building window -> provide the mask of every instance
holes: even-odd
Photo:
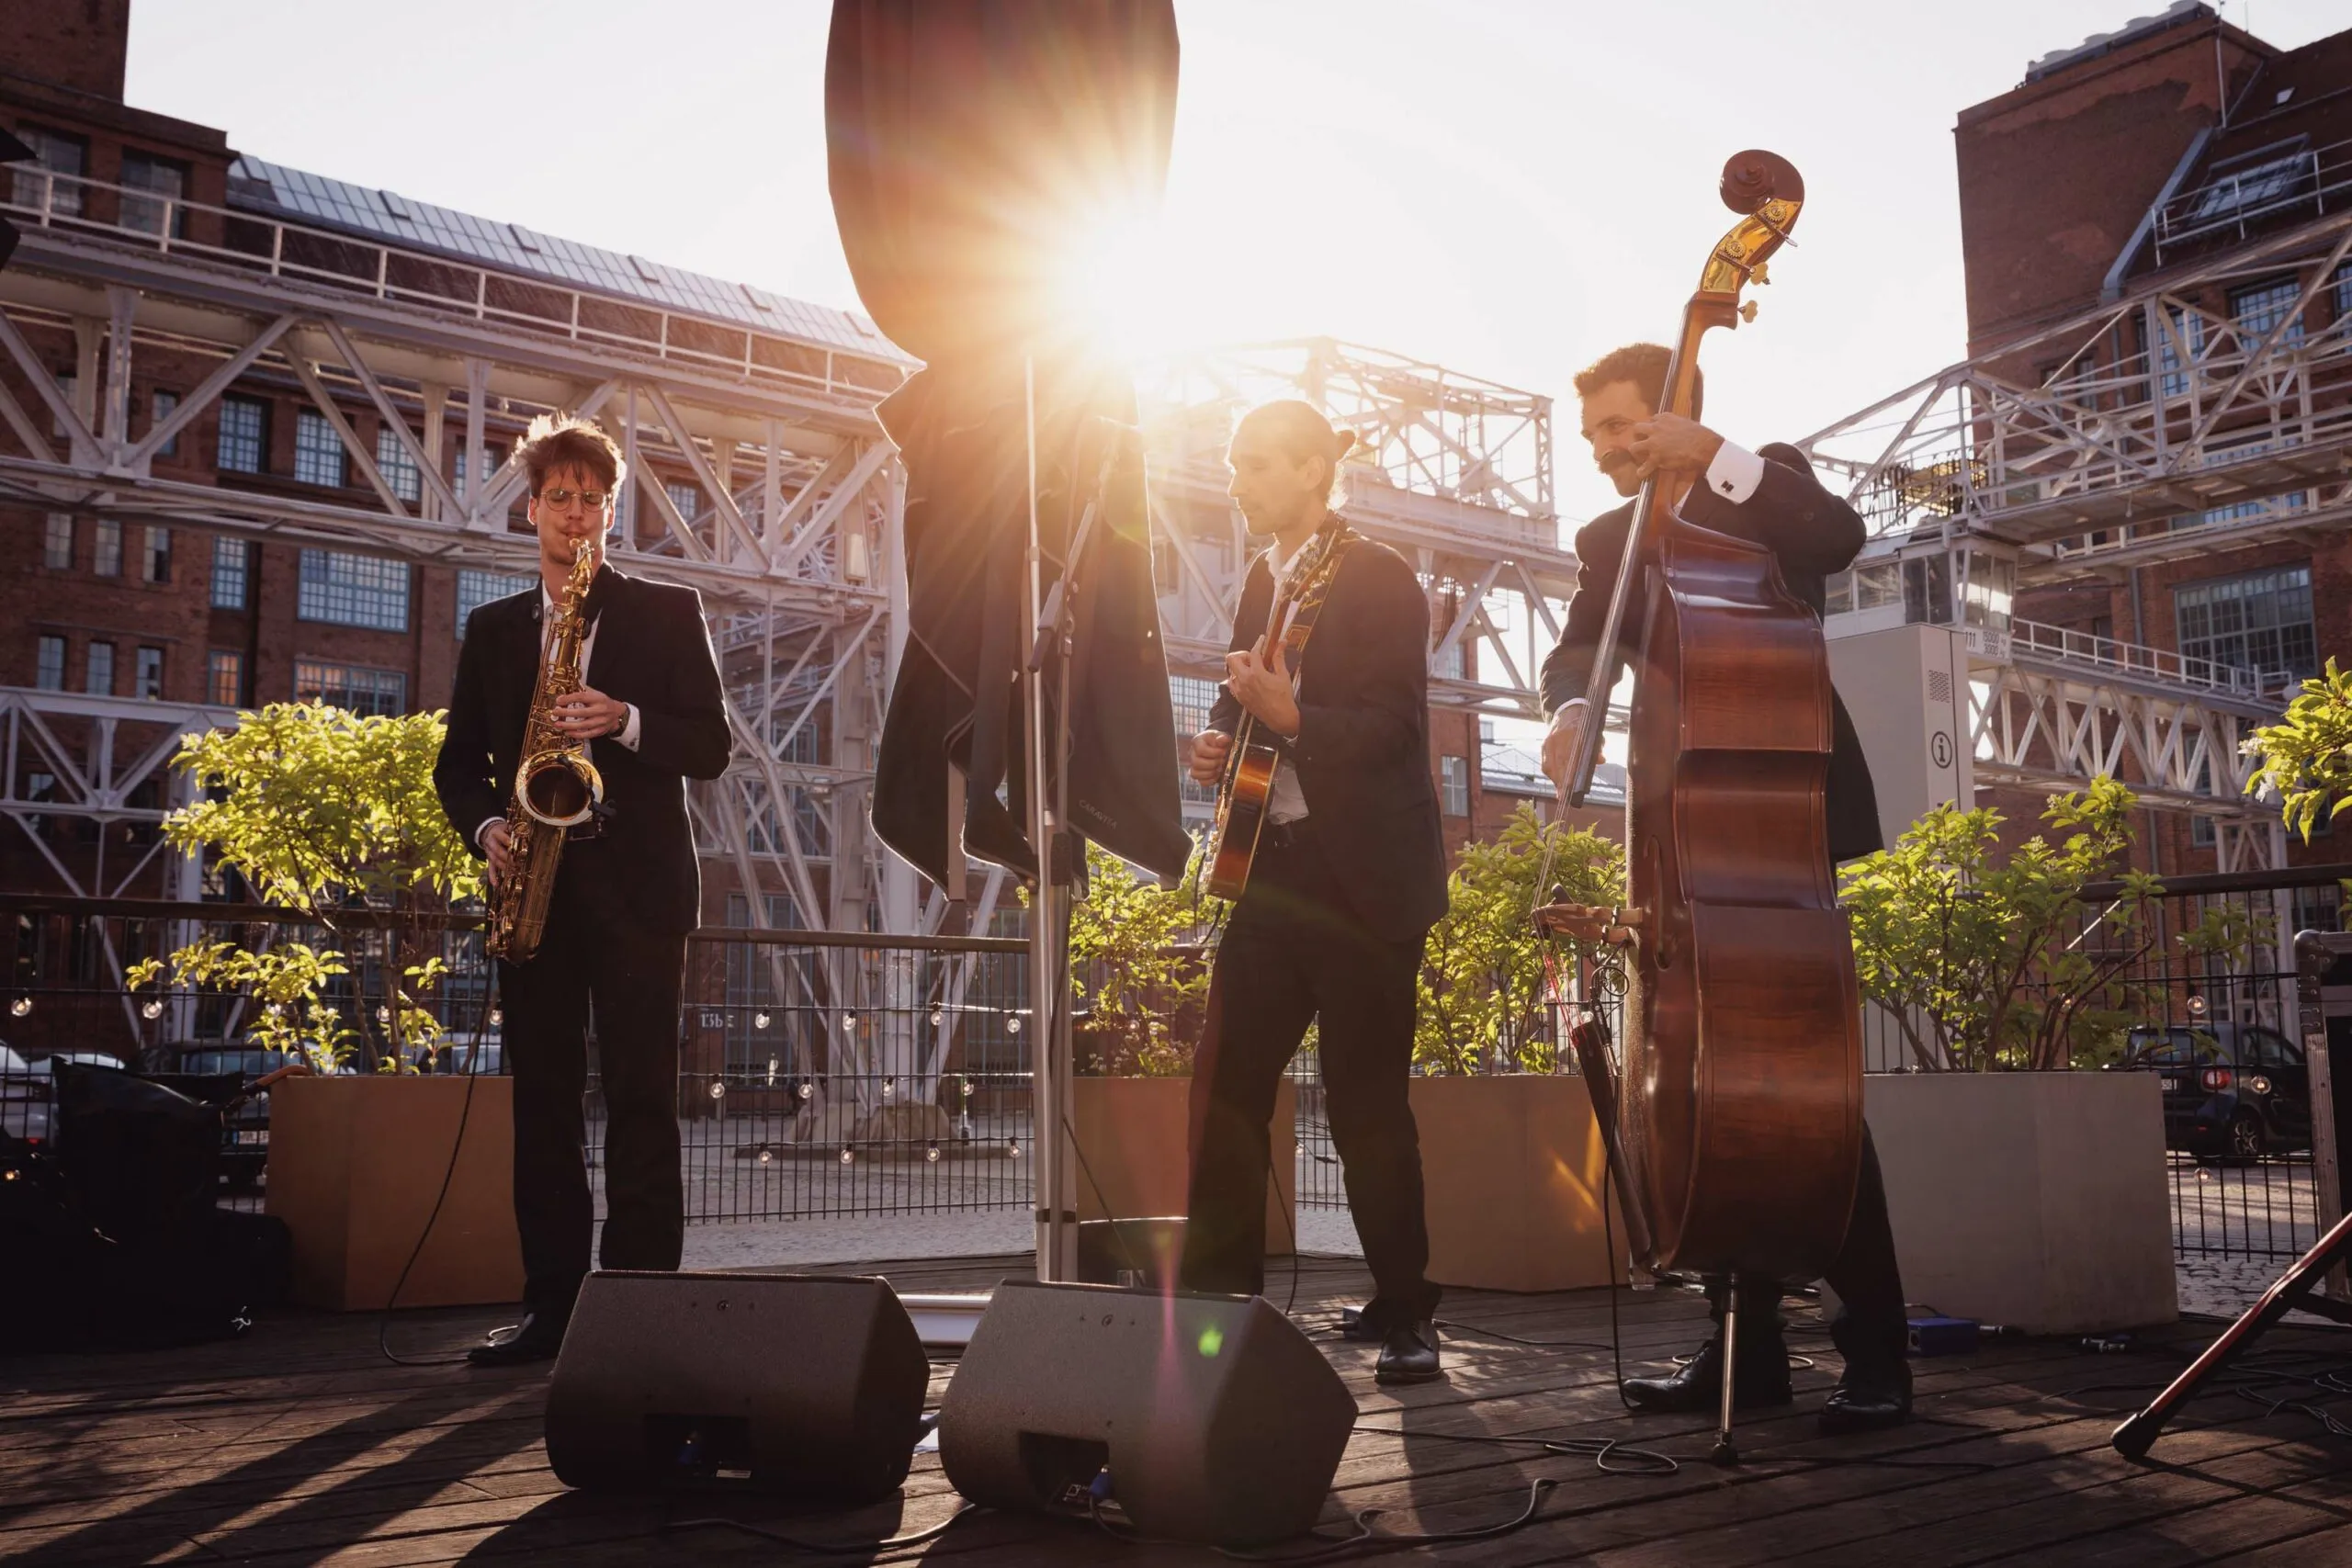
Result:
[[[122,569],[122,541],[120,522],[111,519],[98,519],[96,525],[93,571],[98,576],[119,576]]]
[[[89,694],[112,695],[114,688],[114,663],[115,645],[109,641],[94,641],[88,644],[85,690]]]
[[[379,470],[395,494],[405,502],[417,503],[422,496],[421,472],[405,444],[390,425],[379,427],[375,458]]]
[[[180,402],[180,396],[175,391],[159,389],[153,392],[151,400],[152,413],[150,430],[160,427],[176,412]],[[157,450],[157,455],[165,457],[177,457],[179,451],[179,435],[176,432]]]
[[[467,622],[473,611],[485,604],[524,591],[535,581],[527,575],[502,573],[462,568],[458,575],[456,622],[458,637],[463,637]]]
[[[216,460],[218,468],[228,472],[263,473],[266,441],[266,404],[259,400],[232,395],[221,398]]]
[[[144,548],[142,552],[142,573],[144,581],[153,583],[168,583],[171,580],[171,534],[167,526],[149,525],[144,528]]]
[[[2339,888],[2331,885],[2295,889],[2293,893],[2292,931],[2308,930],[2335,933],[2343,929],[2342,899]]]
[[[2305,564],[2177,586],[2174,594],[2179,653],[2186,659],[2265,673],[2284,671],[2298,679],[2308,679],[2318,671],[2310,566]]]
[[[696,485],[671,481],[665,483],[663,488],[681,518],[691,524],[696,519],[703,507],[702,495]]]
[[[121,200],[120,227],[161,237],[167,230],[174,238],[186,236],[186,165],[141,152],[126,151],[122,157],[119,183],[127,189]]]
[[[146,699],[160,699],[164,694],[164,651],[160,646],[141,645],[136,651],[133,696]]]
[[[2190,841],[2193,847],[2204,849],[2212,849],[2218,840],[2213,818],[2203,815],[2193,815],[2190,820]]]
[[[74,517],[70,513],[51,513],[46,515],[44,541],[44,565],[51,570],[67,570],[73,568],[75,529]]]
[[[2208,184],[2193,195],[2181,222],[2188,227],[2252,216],[2291,198],[2306,185],[2316,165],[2312,153],[2301,146],[2283,151],[2275,146],[2220,163]]]
[[[2230,294],[2232,313],[2238,329],[2243,349],[2250,349],[2289,316],[2301,289],[2299,282],[2292,278],[2236,289]],[[2304,321],[2299,316],[2290,323],[2280,341],[2284,346],[2301,343],[2304,336]]]
[[[1466,662],[1464,639],[1459,637],[1450,645],[1434,651],[1430,674],[1437,679],[1466,680]]]
[[[15,133],[33,152],[33,164],[17,165],[13,174],[12,203],[19,208],[44,209],[58,216],[75,217],[84,211],[84,191],[81,182],[87,170],[87,141],[82,138],[31,126],[19,126]]]
[[[62,636],[41,635],[37,641],[37,687],[41,690],[61,691],[64,689],[67,649],[66,640]]]
[[[2193,378],[2188,367],[2199,366],[2204,360],[2206,344],[2206,318],[2196,311],[2166,308],[2168,325],[2158,330],[2154,358],[2159,373],[2161,397],[2173,398],[2187,395]],[[2188,349],[2185,361],[2182,353],[2182,344]]]
[[[343,488],[346,482],[345,448],[333,424],[320,412],[308,409],[298,411],[293,476],[300,482],[329,488]]]
[[[2352,260],[2339,265],[2333,280],[2332,288],[2334,318],[2340,322],[2352,314]]]
[[[1466,817],[1469,811],[1469,765],[1466,757],[1444,756],[1440,759],[1441,808],[1443,814],[1452,817]]]
[[[406,563],[325,549],[306,548],[301,552],[297,615],[302,620],[393,631],[407,630],[410,573]]]
[[[295,701],[317,701],[366,716],[395,716],[405,710],[405,675],[401,672],[298,659],[296,666]]]
[[[453,490],[461,500],[468,495],[468,458],[464,446],[460,442],[455,452],[453,474]],[[503,457],[497,446],[486,444],[483,452],[483,471],[494,479],[503,465]]]
[[[216,705],[232,707],[244,705],[246,700],[244,676],[244,656],[241,651],[214,649],[209,652],[207,672],[207,700]]]
[[[247,607],[249,586],[249,547],[245,541],[228,537],[215,537],[210,590],[210,604],[213,608],[241,610]]]

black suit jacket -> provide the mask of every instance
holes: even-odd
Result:
[[[587,602],[597,629],[585,682],[639,711],[639,746],[633,751],[610,736],[590,742],[590,757],[603,777],[608,816],[603,836],[566,844],[562,884],[657,931],[685,931],[699,923],[699,871],[685,807],[684,779],[717,777],[725,768],[731,745],[718,673],[695,591],[630,578],[607,566],[600,570]],[[489,818],[506,815],[531,701],[537,686],[542,633],[540,584],[478,607],[468,620],[443,746],[434,769],[436,791],[452,823],[479,855],[475,829]]]
[[[1820,616],[1826,606],[1826,579],[1849,566],[1866,539],[1865,526],[1849,503],[1821,487],[1804,456],[1794,447],[1776,443],[1760,448],[1764,478],[1745,502],[1734,503],[1697,484],[1680,509],[1686,522],[1762,545],[1773,552],[1787,588]],[[1560,643],[1544,662],[1541,681],[1547,712],[1585,694],[1634,506],[1629,502],[1586,524],[1577,536],[1578,580]],[[1872,780],[1851,718],[1833,690],[1834,740],[1826,790],[1829,853],[1835,863],[1883,848]],[[1621,655],[1641,648],[1646,603],[1639,583],[1629,599],[1619,641]]]
[[[1421,585],[1402,557],[1384,545],[1359,539],[1341,560],[1297,671],[1300,731],[1277,748],[1295,773],[1320,844],[1356,918],[1375,935],[1396,941],[1419,940],[1446,910],[1446,863],[1429,754],[1427,676],[1430,612]],[[1266,554],[1250,567],[1234,624],[1232,649],[1250,648],[1265,630],[1275,588]],[[1236,732],[1244,711],[1227,689],[1211,709],[1210,728]]]

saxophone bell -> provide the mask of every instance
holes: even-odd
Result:
[[[519,771],[517,799],[523,810],[534,820],[550,828],[568,829],[587,821],[603,800],[604,788],[600,772],[586,756],[573,750],[551,750],[540,751],[525,761]]]

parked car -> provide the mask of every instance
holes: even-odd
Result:
[[[6,1044],[0,1043],[0,1130],[28,1143],[46,1143],[50,1135],[51,1090],[46,1065],[32,1063]]]
[[[2256,1159],[2269,1152],[2310,1147],[2312,1129],[2309,1070],[2301,1048],[2268,1026],[2218,1021],[2199,1026],[2145,1026],[2132,1030],[2122,1066],[2161,1074],[2167,1146],[2206,1158]]]

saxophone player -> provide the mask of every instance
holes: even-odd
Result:
[[[603,807],[562,841],[536,952],[497,966],[507,1060],[514,1081],[514,1198],[526,1277],[525,1317],[469,1354],[478,1365],[518,1364],[554,1357],[591,1258],[594,1205],[586,1168],[583,1100],[591,1002],[606,1117],[604,1268],[673,1270],[681,1258],[684,1211],[675,1099],[679,1005],[686,935],[699,921],[700,879],[685,809],[684,779],[718,777],[730,749],[719,676],[695,592],[626,576],[600,559],[625,469],[618,447],[593,421],[542,415],[514,453],[528,473],[528,516],[539,544],[539,583],[474,610],[466,626],[435,787],[452,823],[486,861],[496,897],[502,880],[518,874],[508,817],[526,735],[566,612],[578,613],[577,689],[549,685],[545,720],[567,742],[583,748],[603,784]],[[583,601],[566,599],[581,551],[599,558]]]

